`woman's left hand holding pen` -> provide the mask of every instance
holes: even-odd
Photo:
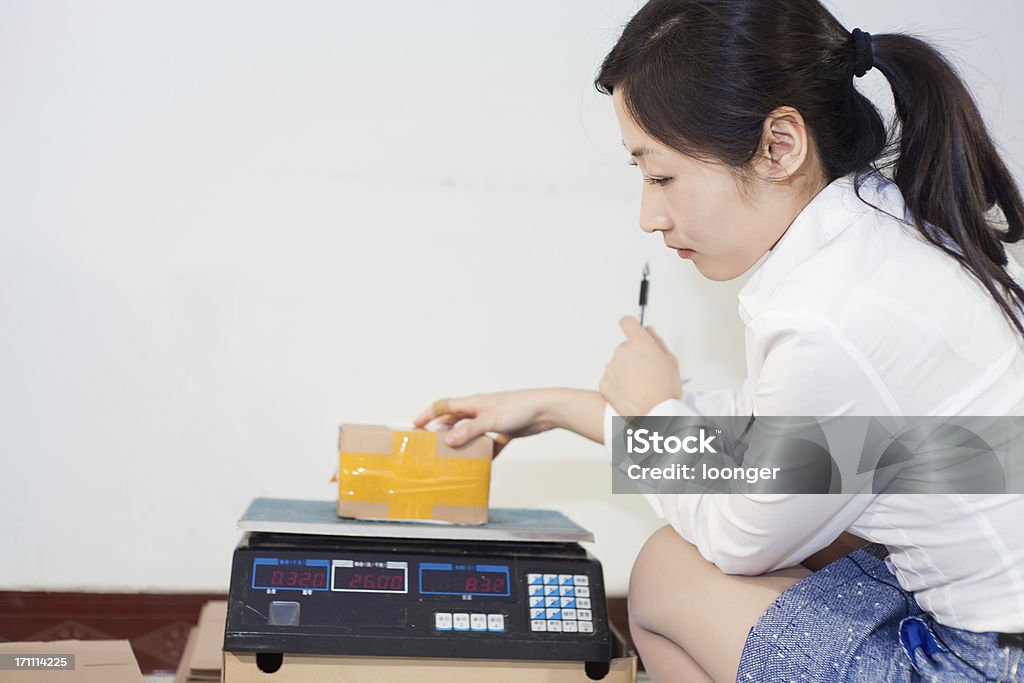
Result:
[[[620,319],[620,325],[627,339],[616,348],[612,358],[607,365],[598,390],[619,414],[625,416],[646,416],[654,406],[670,398],[681,398],[682,390],[677,358],[651,327],[643,327],[635,317],[627,316]]]

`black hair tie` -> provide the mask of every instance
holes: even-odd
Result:
[[[854,76],[861,77],[874,66],[874,58],[871,34],[865,32],[856,27],[852,32],[852,42],[854,53]]]

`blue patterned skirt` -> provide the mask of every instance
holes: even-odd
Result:
[[[885,564],[886,548],[874,543],[856,551],[801,580],[781,594],[750,631],[740,660],[738,681],[762,683],[843,681],[873,683],[932,681],[940,682],[989,681],[1024,682],[1024,651],[1020,647],[1000,645],[995,633],[977,633],[940,625],[920,609],[911,594],[903,590]]]

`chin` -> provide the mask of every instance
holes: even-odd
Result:
[[[759,259],[749,262],[744,261],[738,263],[735,261],[727,262],[715,259],[698,258],[693,260],[695,266],[704,278],[714,281],[727,281],[735,279],[745,274],[757,263]]]
[[[743,274],[744,270],[729,267],[722,264],[710,264],[706,263],[698,264],[694,264],[704,278],[714,281],[728,281],[736,278]]]

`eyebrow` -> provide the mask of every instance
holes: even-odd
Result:
[[[652,154],[655,152],[651,149],[646,147],[640,147],[630,151],[630,155],[633,157],[638,158],[642,157],[646,154]],[[628,149],[624,141],[622,141],[623,147]]]

